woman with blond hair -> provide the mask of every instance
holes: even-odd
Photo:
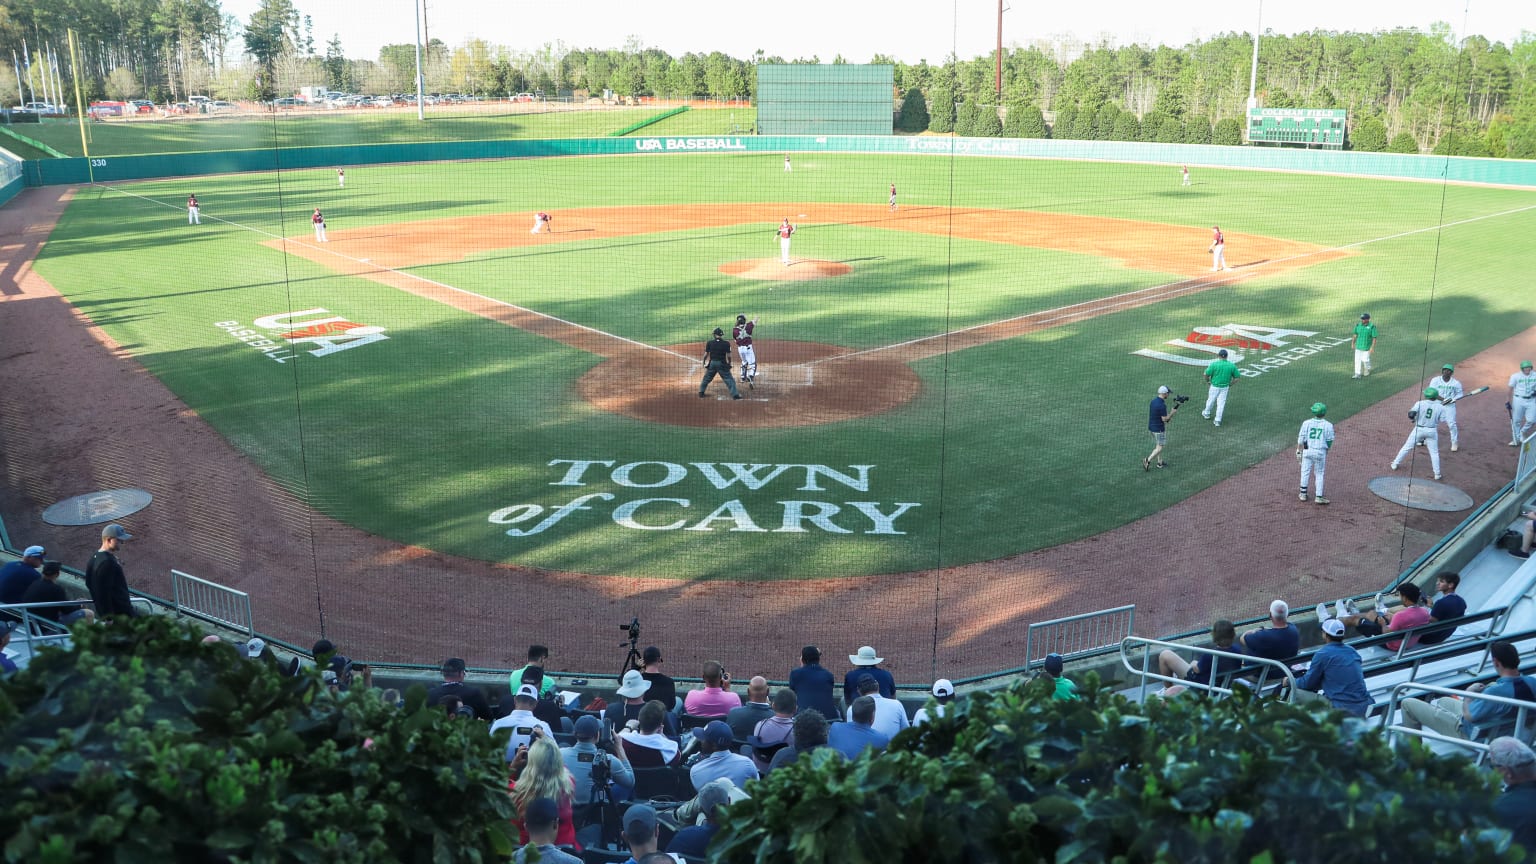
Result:
[[[577,840],[573,814],[574,778],[566,768],[561,751],[553,741],[537,733],[530,746],[520,748],[511,765],[510,794],[516,813],[512,820],[519,830],[521,843],[525,845],[530,841],[522,819],[529,803],[536,799],[547,798],[557,802],[559,813],[559,823],[554,845],[572,847],[579,853],[582,849]]]

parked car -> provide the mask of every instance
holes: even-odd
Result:
[[[32,101],[26,103],[22,110],[32,113],[43,114],[56,114],[61,113],[58,107],[51,103],[39,101]]]
[[[203,110],[208,113],[229,112],[238,110],[238,107],[232,103],[222,100],[212,100],[204,103]]]
[[[153,102],[146,100],[131,100],[129,104],[133,106],[136,113],[143,114],[153,113],[155,107]]]
[[[294,97],[284,97],[273,100],[272,106],[276,108],[290,108],[308,105],[304,100]]]
[[[191,104],[186,102],[176,102],[168,106],[168,113],[175,114],[184,114],[191,113],[193,109]]]

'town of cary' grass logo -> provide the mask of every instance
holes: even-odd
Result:
[[[279,363],[284,363],[302,349],[316,357],[325,357],[350,349],[386,340],[385,327],[360,324],[332,314],[324,307],[307,310],[288,312],[257,318],[249,326],[239,321],[216,321],[214,326],[226,331],[230,336]]]
[[[624,490],[654,490],[692,480],[691,489],[700,489],[700,483],[724,494],[711,501],[680,497],[653,497],[642,492],[613,504],[618,495],[607,492],[588,493],[549,504],[515,504],[490,513],[489,523],[507,527],[505,534],[515,538],[539,534],[583,511],[602,511],[616,525],[627,529],[652,531],[749,532],[902,535],[896,520],[920,504],[870,501],[827,501],[805,494],[847,490],[868,493],[873,465],[850,465],[844,470],[816,464],[684,463],[641,461],[619,464],[617,460],[553,459],[547,465],[564,470],[547,485],[559,487],[578,487],[605,482]],[[769,489],[760,496],[747,496],[732,490],[735,486],[748,493]],[[589,524],[590,516],[574,518],[573,525]],[[785,498],[767,502],[763,497]]]
[[[1219,327],[1195,327],[1185,338],[1168,340],[1165,345],[1186,350],[1184,354],[1151,349],[1138,349],[1131,354],[1203,369],[1214,359],[1218,351],[1227,349],[1229,361],[1238,366],[1241,377],[1252,378],[1285,366],[1332,347],[1351,342],[1350,336],[1318,336],[1317,332],[1256,325],[1227,324]]]

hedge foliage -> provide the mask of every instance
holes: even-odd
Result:
[[[774,772],[753,788],[754,800],[731,807],[711,854],[725,864],[794,860],[800,864],[890,864],[894,862],[1214,862],[1360,864],[1364,862],[1453,861],[1463,864],[1516,861],[1522,854],[1491,821],[1492,777],[1463,758],[1441,759],[1416,744],[1394,753],[1374,729],[1320,705],[1307,708],[1259,700],[1246,693],[1216,702],[1190,696],[1140,705],[1099,688],[1090,673],[1080,701],[1054,701],[1045,682],[1033,681],[952,703],[945,717],[897,736],[886,754],[848,762],[817,753]]]
[[[169,864],[173,862],[476,862],[505,859],[512,849],[504,763],[484,724],[449,720],[440,710],[424,708],[425,690],[413,688],[403,709],[384,704],[374,690],[332,696],[314,674],[287,678],[264,661],[248,660],[230,643],[202,644],[200,631],[156,615],[102,626],[76,626],[72,651],[45,650],[0,689],[0,768],[6,793],[0,825],[5,861]]]

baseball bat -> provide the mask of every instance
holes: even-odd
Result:
[[[1482,393],[1489,390],[1490,386],[1484,386],[1465,392],[1462,396],[1457,399],[1448,400],[1443,404],[1453,404],[1474,395]]]

